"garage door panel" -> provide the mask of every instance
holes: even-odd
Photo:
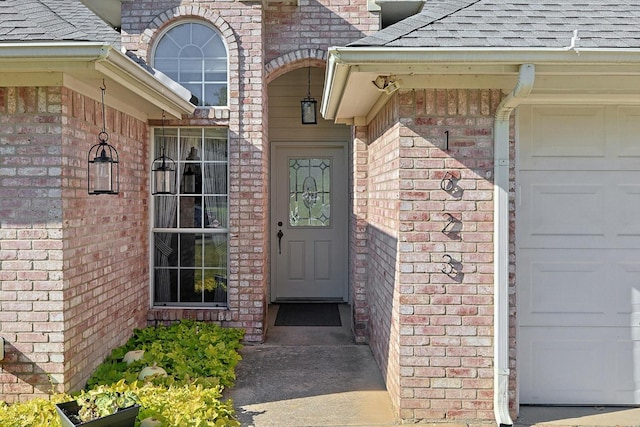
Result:
[[[640,404],[640,135],[640,108],[623,106],[525,106],[518,109],[518,127],[516,207],[516,290],[518,327],[517,346],[517,364],[521,403],[548,404]]]
[[[529,193],[531,197],[530,205],[532,209],[531,216],[531,229],[530,233],[532,236],[551,235],[602,236],[605,232],[604,225],[601,220],[604,216],[604,196],[605,190],[602,185],[554,184],[535,184],[530,187]],[[596,228],[593,223],[602,224]],[[545,215],[539,215],[541,211]],[[534,209],[537,214],[533,214]]]
[[[518,108],[517,115],[518,120],[519,148],[518,166],[520,170],[538,170],[542,168],[549,170],[567,170],[567,158],[571,158],[573,162],[578,162],[584,171],[607,166],[607,148],[603,136],[606,132],[605,126],[611,115],[610,111],[605,107],[586,107],[573,111],[565,106],[530,106],[526,105]]]
[[[591,330],[586,328],[577,331],[573,328],[546,328],[546,331],[539,328],[520,328],[519,339],[527,349],[519,352],[520,358],[518,366],[529,366],[524,370],[524,376],[520,390],[521,402],[532,404],[631,404],[637,401],[638,376],[627,368],[640,360],[640,354],[633,354],[633,344],[630,340],[616,341],[615,337],[624,333],[625,328],[621,328],[617,331],[597,329]],[[602,360],[608,360],[612,362],[604,365]]]
[[[631,339],[620,337],[618,340],[610,343],[615,350],[615,358],[616,362],[614,366],[614,379],[618,386],[617,392],[628,392],[630,396],[635,394],[637,386],[640,382],[640,364],[635,363],[635,361],[640,361],[640,348],[633,348],[637,347]],[[630,366],[634,367],[632,373],[627,368]],[[627,332],[621,331],[622,336]]]
[[[640,146],[638,138],[640,134],[640,108],[636,107],[618,107],[618,117],[619,141],[617,152],[618,157],[623,158],[636,157],[640,157]]]
[[[634,326],[640,326],[640,319],[634,320],[633,316],[640,316],[640,253],[631,250],[630,254],[619,253],[619,256],[614,265],[614,272],[609,276],[619,283],[629,283],[627,287],[615,286],[611,279],[607,283],[612,289],[613,300],[612,304],[615,309],[615,313],[623,317],[622,321],[625,325]],[[625,255],[635,256],[635,260],[627,260]],[[626,320],[631,318],[631,321]]]
[[[604,144],[605,118],[605,111],[603,107],[588,107],[568,109],[560,106],[556,108],[546,106],[542,107],[534,106],[532,110],[532,126],[536,133],[535,143],[530,149],[531,157],[558,157],[562,156],[579,157],[604,157],[606,152]]]
[[[554,313],[571,314],[577,313],[581,315],[589,314],[602,315],[602,306],[601,302],[603,295],[602,281],[605,276],[606,267],[603,263],[549,261],[545,263],[540,262],[532,264],[532,282],[536,284],[531,289],[530,299],[531,303],[531,315]]]
[[[619,250],[615,251],[595,249],[579,250],[544,249],[526,250],[519,250],[517,261],[517,273],[519,283],[527,283],[518,287],[518,317],[521,325],[534,326],[616,327],[628,327],[634,324],[640,325],[640,317],[636,324],[632,319],[633,313],[640,313],[640,250]]]
[[[609,171],[524,171],[519,174],[519,184],[517,188],[518,227],[516,228],[518,244],[520,248],[635,248],[639,246],[640,236],[640,215],[635,214],[640,207],[640,173]]]
[[[636,184],[621,184],[614,186],[617,203],[610,216],[616,218],[615,225],[615,229],[619,237],[631,236],[629,237],[640,237],[640,214],[637,213],[637,210],[640,205],[640,185]],[[627,182],[624,176],[620,176],[621,182]],[[640,181],[640,177],[631,177],[636,181]]]

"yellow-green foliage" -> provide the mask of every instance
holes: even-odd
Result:
[[[193,321],[184,321],[169,327],[162,326],[134,331],[132,338],[123,346],[118,348],[98,367],[89,381],[87,389],[72,397],[66,394],[54,394],[49,401],[41,398],[10,405],[0,401],[0,427],[61,427],[55,408],[56,403],[78,400],[96,393],[118,393],[133,396],[139,401],[141,406],[136,426],[145,418],[153,417],[161,421],[163,426],[206,427],[233,427],[241,425],[235,420],[232,401],[221,401],[223,387],[232,385],[235,379],[234,369],[240,358],[238,351],[244,334],[243,330],[222,328],[213,324]],[[168,376],[145,381],[136,381],[139,370],[151,364],[156,364],[167,370]],[[126,352],[135,349],[145,349],[145,356],[140,360],[129,365],[121,360]]]
[[[55,409],[55,404],[67,401],[72,400],[71,396],[64,394],[56,394],[49,400],[41,398],[32,399],[26,402],[9,405],[0,401],[0,426],[5,427],[34,427],[38,426],[61,427],[59,419]]]

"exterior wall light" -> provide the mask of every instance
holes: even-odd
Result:
[[[317,124],[317,102],[315,98],[311,97],[310,90],[310,73],[311,67],[308,67],[308,92],[307,97],[301,100],[301,123],[304,125],[313,124]]]
[[[176,164],[174,160],[165,155],[165,146],[166,142],[164,132],[165,115],[163,111],[162,118],[162,147],[161,156],[153,160],[152,167],[152,195],[163,194],[176,194]]]
[[[119,194],[119,158],[117,150],[107,142],[109,138],[106,128],[105,109],[104,96],[106,89],[103,80],[102,93],[102,109],[103,127],[98,136],[99,142],[91,147],[88,153],[88,194],[92,195],[111,194]]]
[[[201,190],[201,174],[200,167],[193,161],[198,161],[200,160],[197,154],[197,150],[195,147],[191,147],[189,154],[185,160],[187,161],[184,168],[182,179],[182,193],[189,194],[194,194]]]

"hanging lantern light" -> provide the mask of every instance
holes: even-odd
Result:
[[[307,97],[301,100],[301,121],[303,125],[313,124],[317,124],[317,117],[316,112],[317,102],[315,98],[311,97],[310,90],[310,73],[311,67],[308,67],[308,92]]]
[[[197,188],[198,174],[198,166],[192,162],[199,159],[197,155],[197,151],[195,147],[191,147],[189,154],[186,159],[189,162],[185,164],[183,173],[182,184],[182,192],[186,194],[192,194],[196,193]]]
[[[98,136],[99,143],[92,146],[88,153],[88,194],[92,195],[109,194],[119,194],[119,157],[117,151],[112,145],[108,144],[109,135],[106,131],[105,109],[104,96],[106,89],[103,80],[102,93],[102,109],[103,127]]]
[[[162,141],[161,156],[153,160],[152,167],[152,195],[163,194],[176,194],[176,165],[174,160],[165,155],[165,148],[166,141],[164,133],[164,127],[165,115],[163,111],[162,116]]]

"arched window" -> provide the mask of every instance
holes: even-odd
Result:
[[[182,85],[198,98],[198,106],[227,106],[228,73],[227,68],[227,50],[220,34],[213,28],[205,24],[197,22],[185,22],[172,27],[161,35],[154,51],[153,60],[154,67]]]

